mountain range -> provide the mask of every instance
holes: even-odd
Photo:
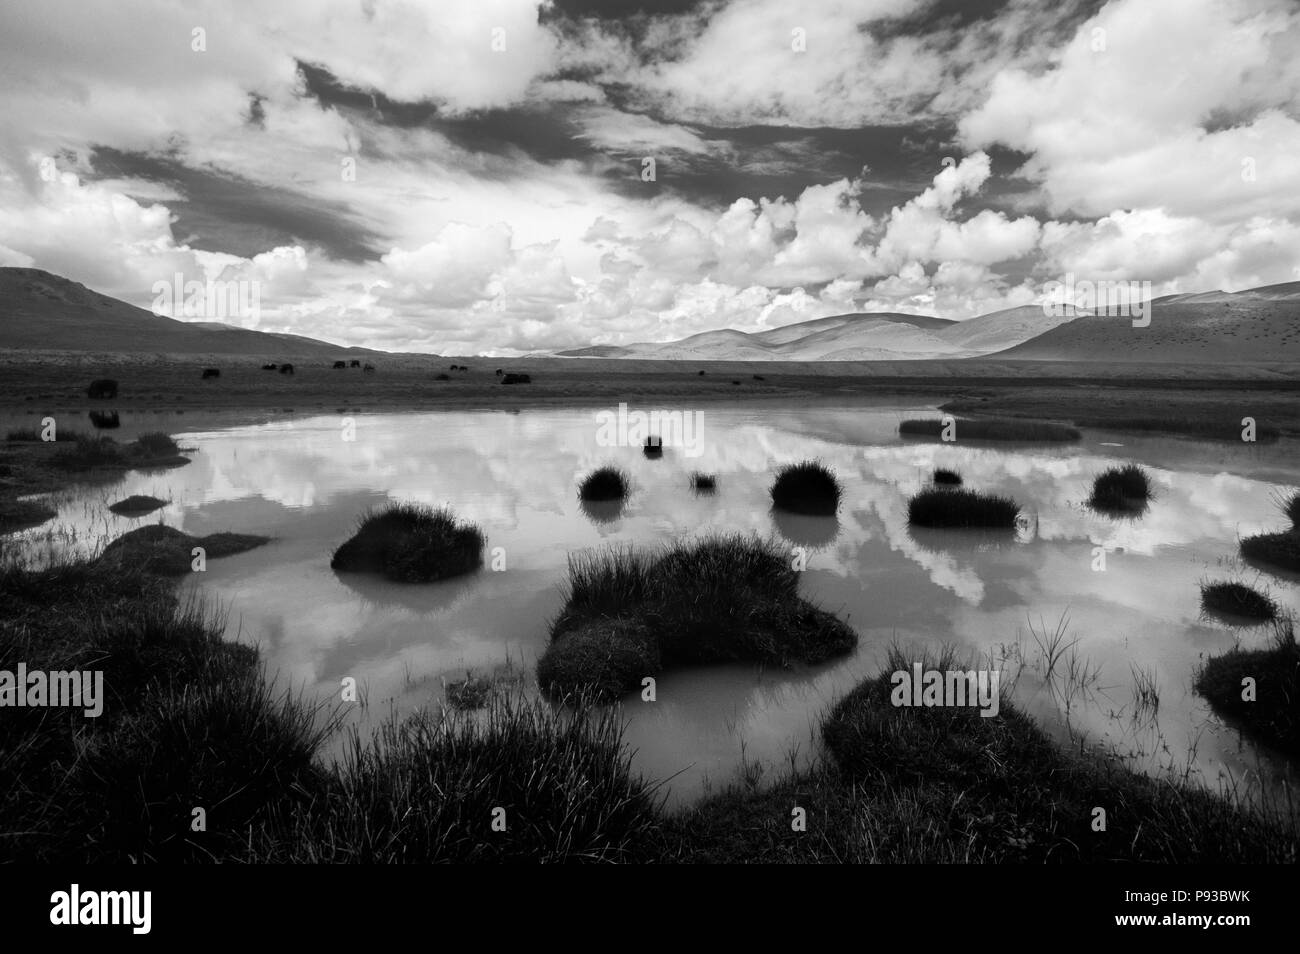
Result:
[[[1037,304],[1003,310],[960,321],[890,312],[844,314],[813,319],[756,332],[720,329],[669,342],[599,345],[554,352],[555,356],[673,360],[797,361],[945,360],[991,356],[1009,360],[1171,363],[1255,363],[1300,362],[1300,281],[1233,292],[1218,291],[1164,296],[1150,300],[1149,323],[1136,327],[1131,319],[1071,310],[1049,317]],[[368,349],[345,347],[299,335],[258,331],[210,321],[184,321],[160,316],[37,268],[0,268],[0,349],[245,355],[262,357],[376,354]]]
[[[1062,309],[1060,316],[1048,316],[1039,304],[1011,308],[960,321],[887,312],[846,314],[814,319],[759,332],[709,331],[671,342],[594,346],[557,352],[558,356],[684,360],[833,361],[952,359],[992,356],[1039,361],[1124,361],[1242,363],[1300,361],[1300,281],[1232,293],[1220,291],[1164,296],[1150,300],[1150,323],[1140,327],[1130,318],[1095,314],[1086,310]]]

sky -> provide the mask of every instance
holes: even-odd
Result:
[[[892,311],[959,319],[1041,300],[1048,281],[1150,281],[1154,294],[1239,289],[1300,279],[1300,4],[1293,0],[517,0],[226,0],[222,2],[7,0],[0,7],[0,265],[41,268],[148,309],[161,281],[256,282],[259,307],[229,322],[383,350],[511,354],[678,338],[726,326],[750,332],[849,311]]]

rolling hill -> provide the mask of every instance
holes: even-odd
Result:
[[[823,317],[755,333],[727,329],[706,332],[668,343],[640,343],[623,346],[600,345],[557,353],[567,357],[612,357],[657,359],[813,361],[905,360],[974,357],[1009,348],[1072,317],[1048,318],[1038,306],[1029,306],[996,312],[963,321],[896,313],[859,313]]]
[[[1101,361],[1246,363],[1300,361],[1300,281],[1232,293],[1216,292],[1167,296],[1153,299],[1149,326],[1136,328],[1129,317],[1093,316],[1074,319],[997,354],[1001,358],[1060,361]]]
[[[558,356],[674,360],[839,361],[943,360],[993,356],[1008,360],[1191,363],[1267,363],[1300,361],[1300,281],[1235,292],[1215,291],[1164,296],[1152,300],[1149,325],[1135,328],[1130,317],[1111,317],[1067,308],[1058,316],[1048,316],[1040,305],[1020,306],[960,321],[892,313],[859,313],[820,318],[755,333],[727,329],[705,332],[672,342],[598,346],[558,352]]]
[[[215,322],[188,322],[167,318],[88,289],[80,284],[35,268],[0,268],[0,349],[193,354],[229,354],[274,358],[278,356],[337,356],[377,352],[356,348],[347,348],[303,336],[255,331]]]

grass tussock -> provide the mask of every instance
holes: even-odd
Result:
[[[639,686],[642,679],[668,667],[729,661],[754,661],[782,665],[823,662],[854,649],[858,638],[852,627],[798,596],[798,576],[785,552],[770,542],[739,536],[719,536],[675,545],[657,553],[619,548],[570,556],[566,605],[551,626],[551,642],[538,664],[538,684],[555,698],[592,694],[603,702]]]
[[[1079,440],[1081,435],[1077,429],[1060,423],[1015,418],[997,419],[984,419],[956,418],[950,433],[955,442],[976,441],[1071,442]],[[943,419],[908,419],[900,423],[899,432],[902,436],[930,438],[943,440],[945,436],[945,423]]]
[[[716,489],[716,475],[696,471],[691,474],[689,479],[692,489],[700,493],[713,493]]]
[[[482,566],[482,549],[487,540],[478,526],[458,521],[449,509],[413,504],[390,504],[363,517],[355,534],[334,552],[330,566],[337,571],[379,573],[396,582],[431,582],[472,572]]]
[[[1145,508],[1153,497],[1151,480],[1144,469],[1134,464],[1127,464],[1121,467],[1109,468],[1095,478],[1088,504],[1095,510],[1114,513],[1139,512]]]
[[[1209,612],[1264,622],[1275,618],[1278,611],[1277,604],[1271,598],[1248,585],[1238,582],[1224,582],[1201,584],[1201,600],[1203,609]]]
[[[0,534],[11,533],[38,526],[54,518],[58,513],[43,501],[31,500],[18,500],[0,499]]]
[[[891,703],[891,673],[909,670],[913,660],[894,650],[881,674],[865,681],[834,706],[821,729],[831,759],[763,790],[737,786],[672,817],[657,854],[679,861],[749,863],[926,863],[1295,862],[1298,838],[1293,824],[1242,809],[1215,793],[1131,772],[1116,761],[1064,751],[1005,698],[996,716],[983,717],[975,707],[896,707]],[[971,669],[950,651],[922,658],[924,669]],[[806,812],[807,832],[792,832],[791,813],[796,805]],[[1093,830],[1098,806],[1106,811],[1104,831]]]
[[[1240,542],[1239,547],[1242,557],[1249,561],[1300,573],[1300,529],[1280,532],[1258,534],[1243,538]]]
[[[961,486],[963,481],[960,473],[950,469],[938,468],[934,470],[932,478],[934,484],[941,486]]]
[[[631,860],[636,850],[649,842],[660,818],[652,789],[631,773],[615,713],[582,713],[573,717],[558,715],[543,703],[504,700],[492,705],[483,716],[421,714],[402,722],[388,722],[371,741],[353,734],[343,765],[307,808],[275,828],[255,848],[258,860],[315,863],[565,861],[611,862]]]
[[[932,487],[924,489],[912,497],[908,504],[909,524],[924,527],[955,528],[988,528],[1015,529],[1020,511],[1019,505],[1009,497],[982,493],[964,489],[944,489]]]
[[[1293,530],[1300,530],[1300,491],[1293,491],[1288,495],[1283,497],[1281,501],[1281,508],[1284,514],[1291,523]]]
[[[646,437],[643,445],[643,453],[648,458],[657,458],[662,457],[663,451],[663,442],[661,437],[657,435],[651,435]]]
[[[832,515],[837,512],[842,492],[841,486],[835,475],[818,461],[808,460],[797,463],[784,465],[780,468],[769,491],[774,507],[788,512],[815,515]]]
[[[629,493],[630,483],[628,476],[620,469],[610,466],[604,466],[583,477],[579,485],[579,498],[586,501],[613,501],[625,499]]]
[[[76,436],[71,447],[59,449],[51,461],[60,470],[71,472],[178,466],[188,463],[189,459],[179,456],[179,448],[174,439],[164,433],[147,433],[128,444],[121,444],[106,436]]]
[[[1300,649],[1296,641],[1293,622],[1289,619],[1275,621],[1272,645],[1261,649],[1234,649],[1208,660],[1197,675],[1194,689],[1209,702],[1216,712],[1229,718],[1247,734],[1293,756],[1300,755]]]
[[[132,495],[109,506],[108,509],[115,514],[127,516],[137,516],[149,513],[166,506],[168,502],[158,498],[146,495]]]
[[[202,548],[202,560],[234,555],[266,544],[271,538],[256,535],[227,533],[218,533],[205,536],[193,536],[163,525],[150,525],[129,531],[108,544],[99,559],[103,565],[120,567],[137,567],[148,573],[164,576],[181,576],[193,571],[197,558],[194,548]]]

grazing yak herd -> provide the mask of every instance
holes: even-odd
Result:
[[[111,379],[98,379],[91,382],[86,391],[88,398],[99,400],[108,400],[118,398],[118,381]],[[499,368],[494,373],[501,384],[507,385],[531,383],[531,375],[524,373],[512,373]],[[359,359],[333,361],[332,366],[333,370],[362,369],[366,374],[378,371],[375,366],[367,362],[363,364]],[[261,365],[261,370],[278,372],[287,375],[295,375],[295,366],[290,363],[267,362]],[[209,367],[201,369],[201,380],[220,379],[222,372],[220,368]],[[451,364],[450,371],[467,372],[471,369],[468,365]],[[435,380],[443,381],[451,380],[450,376],[444,373],[435,375]]]

